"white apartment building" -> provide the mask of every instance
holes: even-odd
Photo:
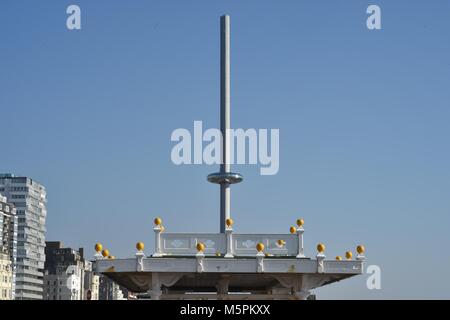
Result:
[[[12,204],[7,202],[7,198],[0,194],[0,253],[1,257],[0,274],[0,299],[15,299],[15,270],[17,251],[17,226],[18,220],[16,214],[16,210]]]
[[[28,177],[17,177],[12,174],[0,174],[0,193],[6,197],[8,202],[13,204],[16,209],[16,214],[18,219],[17,242],[17,251],[15,289],[15,299],[24,300],[39,299],[43,299],[43,273],[45,258],[45,224],[47,212],[46,207],[46,192],[44,186]]]

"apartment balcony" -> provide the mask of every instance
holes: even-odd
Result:
[[[43,288],[41,287],[35,286],[28,284],[16,284],[16,291],[19,290],[25,290],[34,291],[36,295],[42,294],[43,290]],[[42,286],[42,283],[41,284]]]
[[[25,276],[21,278],[21,282],[22,281],[35,284],[42,286],[43,284],[43,279],[30,278],[30,277]]]
[[[19,292],[19,294],[16,293],[16,300],[42,300],[43,298],[43,296],[41,295],[29,293],[23,292]]]

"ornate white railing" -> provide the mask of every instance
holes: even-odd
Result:
[[[351,251],[345,253],[346,262],[338,255],[335,261],[326,260],[324,243],[317,244],[317,254],[314,259],[307,259],[308,264],[298,261],[298,265],[293,264],[292,258],[304,258],[303,227],[304,222],[301,218],[297,220],[297,226],[290,227],[290,234],[233,234],[232,219],[227,219],[225,233],[214,234],[210,233],[165,233],[160,218],[155,218],[155,250],[151,257],[190,256],[196,259],[147,259],[144,250],[144,243],[140,242],[136,244],[136,258],[133,267],[136,271],[141,272],[148,270],[149,264],[153,267],[161,267],[165,270],[169,269],[173,272],[183,272],[195,268],[196,272],[210,272],[222,268],[228,268],[230,264],[219,265],[225,261],[214,257],[222,257],[227,258],[246,257],[232,265],[242,272],[242,263],[248,263],[249,258],[256,258],[256,264],[251,263],[251,268],[255,268],[256,272],[277,272],[277,270],[285,270],[282,272],[301,272],[334,273],[361,273],[365,249],[363,245],[358,245],[356,249],[357,253],[356,260],[361,262],[356,264],[351,260],[353,255]],[[102,245],[97,243],[95,247],[96,253],[95,257],[97,261],[114,260],[114,263],[102,264],[103,272],[113,272],[125,270],[124,266],[125,260],[115,260],[114,256],[110,256],[108,249],[102,250]],[[280,259],[280,257],[286,257],[291,259]],[[273,256],[279,259],[269,259]]]
[[[264,246],[264,251],[266,254],[278,256],[298,256],[298,236],[295,234],[233,234],[233,253],[237,256],[254,256],[257,252],[256,245],[261,242]]]
[[[206,255],[224,256],[230,258],[237,256],[254,256],[258,253],[257,245],[263,245],[265,255],[270,256],[296,256],[298,259],[304,257],[303,244],[303,234],[304,230],[301,226],[293,230],[294,232],[290,234],[234,234],[231,227],[227,227],[226,232],[217,234],[203,233],[165,233],[163,227],[157,225],[154,229],[155,233],[155,251],[152,256],[157,257],[171,255],[192,256],[198,253],[198,244],[203,244],[204,248],[203,253]]]
[[[225,234],[213,234],[201,233],[197,234],[183,233],[161,233],[161,251],[163,255],[195,255],[198,251],[196,247],[198,243],[202,243],[206,246],[204,251],[205,255],[215,255],[218,253],[224,253],[226,249]]]

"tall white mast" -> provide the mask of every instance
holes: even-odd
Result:
[[[223,141],[222,146],[220,173],[209,174],[208,179],[209,182],[220,184],[220,232],[225,233],[225,222],[230,216],[230,207],[231,203],[230,186],[232,184],[241,182],[243,178],[239,174],[231,172],[230,159],[230,18],[227,14],[220,17],[220,127]]]

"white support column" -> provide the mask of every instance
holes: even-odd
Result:
[[[196,255],[197,263],[197,271],[198,273],[202,273],[204,270],[203,260],[205,256],[204,252],[202,251],[198,251]]]
[[[264,272],[264,260],[265,254],[261,251],[259,251],[256,256],[257,262],[257,272],[260,273]]]
[[[232,231],[232,226],[227,226],[225,230],[226,236],[226,253],[224,257],[227,258],[232,258],[234,257],[233,246]]]
[[[162,294],[160,278],[158,273],[152,273],[152,281],[151,288],[149,291],[150,296],[151,300],[160,300]]]
[[[296,231],[297,231],[298,239],[298,256],[297,254],[296,258],[303,258],[305,257],[304,252],[304,246],[303,237],[304,229],[301,225],[300,227],[298,227]]]
[[[324,273],[325,271],[324,265],[324,261],[326,257],[324,253],[319,253],[316,255],[317,263],[317,272],[320,273]]]
[[[143,251],[138,251],[136,254],[136,271],[140,272],[144,271],[144,259],[145,255]]]
[[[161,241],[161,235],[163,228],[161,225],[156,225],[153,229],[155,233],[155,251],[152,257],[162,257],[163,255]]]

